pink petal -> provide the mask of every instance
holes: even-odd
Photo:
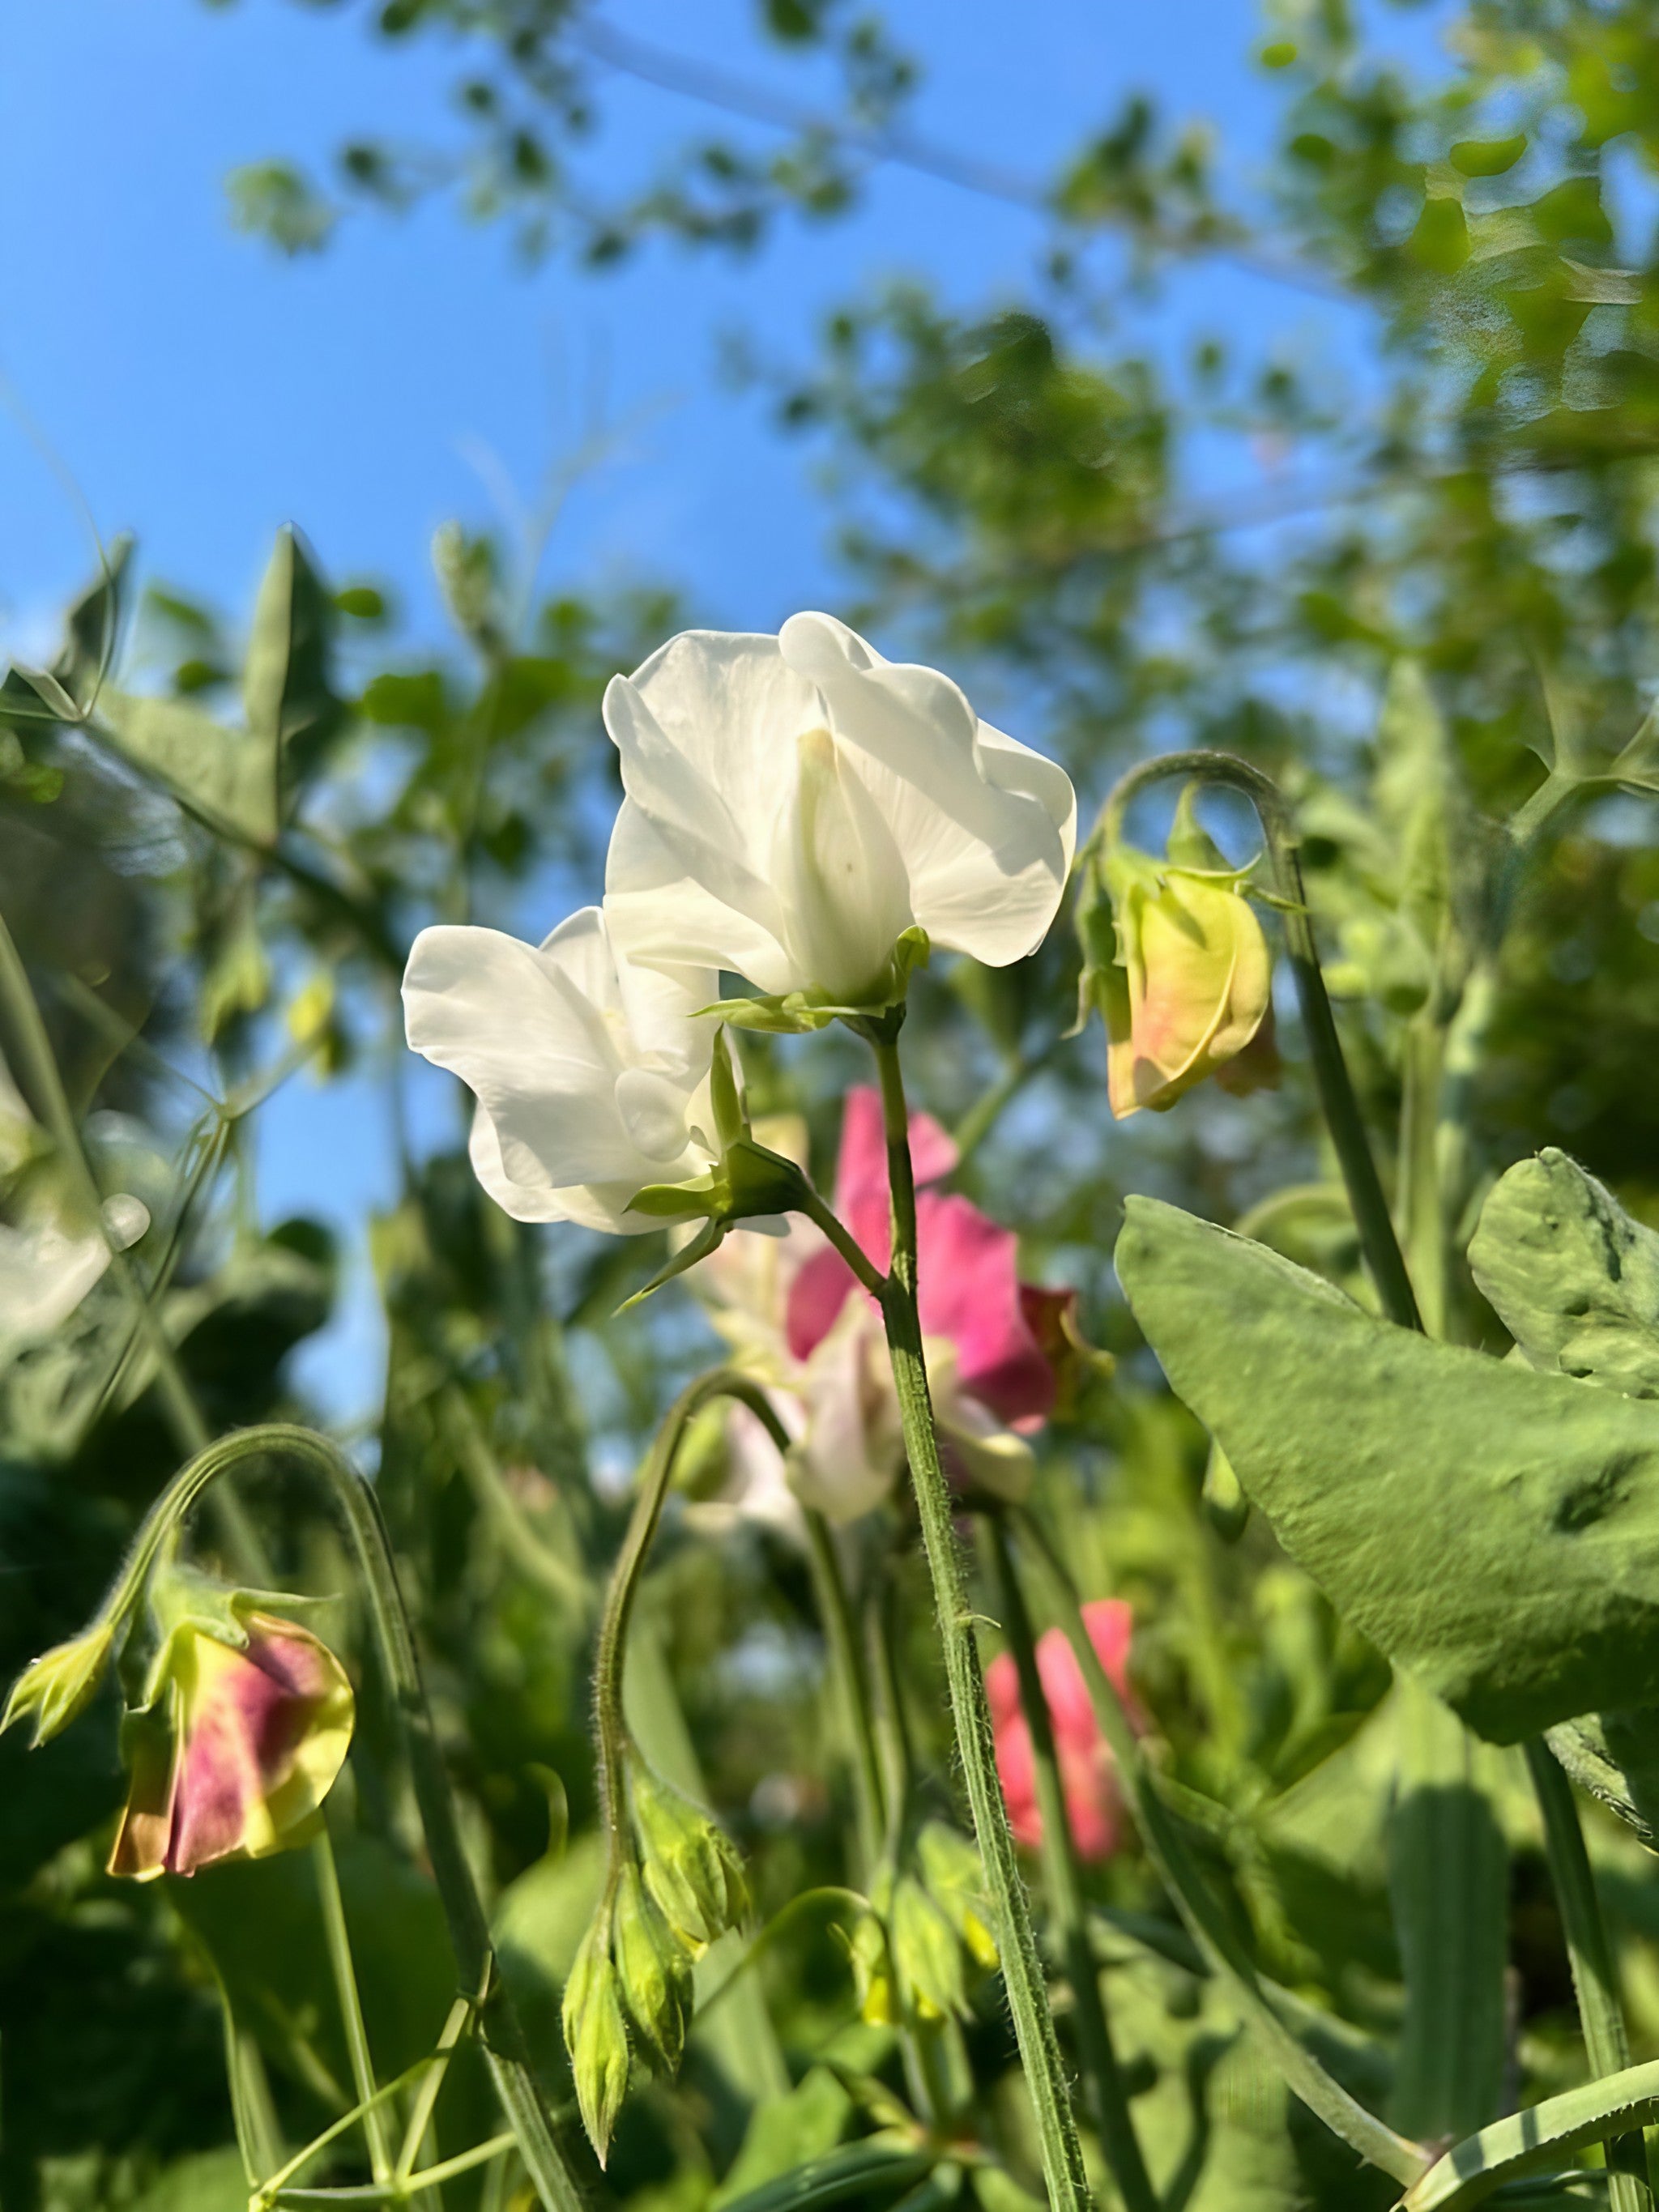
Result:
[[[1060,1753],[1059,1762],[1068,1821],[1079,1856],[1086,1863],[1098,1863],[1112,1856],[1119,1838],[1119,1797],[1114,1771],[1103,1745],[1097,1745],[1091,1756]]]
[[[786,1304],[785,1328],[788,1350],[794,1358],[804,1361],[830,1334],[849,1294],[858,1287],[849,1266],[832,1247],[817,1251],[800,1267],[790,1285]]]
[[[850,1090],[845,1101],[835,1192],[836,1210],[860,1246],[879,1267],[887,1267],[890,1254],[890,1193],[882,1104],[879,1093],[873,1086],[861,1085]],[[916,1112],[910,1118],[909,1139],[914,1178],[919,1188],[943,1178],[954,1169],[959,1154],[952,1139],[930,1115]]]
[[[1012,1653],[1006,1651],[996,1655],[986,1670],[986,1686],[994,1728],[999,1728],[1018,1717],[1020,1706],[1017,1667]]]
[[[195,1639],[195,1681],[186,1686],[184,1738],[174,1796],[173,1832],[166,1862],[168,1871],[185,1875],[244,1847],[252,1814],[286,1775],[331,1681],[323,1650],[308,1636],[263,1632],[251,1627],[248,1648],[240,1653],[204,1635]]]
[[[989,1219],[965,1198],[928,1192],[918,1201],[918,1290],[923,1334],[947,1338],[957,1346],[959,1384],[1007,1425],[1025,1427],[1039,1425],[1053,1406],[1055,1389],[1054,1374],[1025,1317],[1017,1270],[1017,1238]]]
[[[1036,1801],[1034,1759],[1029,1731],[1024,1718],[1017,1715],[995,1732],[995,1752],[999,1773],[1015,1839],[1024,1848],[1036,1848],[1041,1842],[1042,1823]]]

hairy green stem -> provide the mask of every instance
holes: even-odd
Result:
[[[1010,2008],[1035,2119],[1045,2179],[1054,2212],[1083,2212],[1090,2201],[1083,2159],[1009,1820],[996,1771],[989,1713],[950,1492],[941,1462],[929,1392],[918,1305],[916,1208],[907,1111],[894,1018],[861,1025],[875,1048],[881,1082],[891,1199],[893,1260],[881,1300],[905,1446],[932,1582],[945,1663],[955,1733],[991,1902]]]
[[[1002,1628],[1015,1663],[1022,1708],[1030,1740],[1037,1804],[1042,1826],[1041,1850],[1045,1884],[1073,1998],[1073,2034],[1085,2076],[1091,2090],[1101,2142],[1127,2212],[1158,2212],[1158,2199],[1147,2170],[1119,2068],[1100,1985],[1100,1977],[1054,1742],[1052,1718],[1040,1674],[1030,1620],[1001,1517],[988,1515],[980,1520],[981,1540],[997,1594]]]
[[[1286,2085],[1336,2136],[1374,2166],[1407,2185],[1426,2172],[1431,2161],[1422,2146],[1401,2136],[1366,2109],[1333,2078],[1286,2026],[1275,2008],[1225,1912],[1210,1891],[1181,1826],[1163,1802],[1125,1708],[1088,1635],[1072,1577],[1035,1518],[1022,1513],[1018,1525],[1046,1573],[1055,1598],[1054,1614],[1078,1659],[1095,1713],[1146,1850],[1194,1941],[1263,2045]]]
[[[1340,1168],[1366,1261],[1387,1316],[1403,1327],[1421,1328],[1417,1304],[1345,1059],[1322,971],[1301,871],[1298,836],[1289,807],[1274,781],[1251,764],[1224,752],[1198,750],[1167,754],[1138,765],[1121,779],[1106,801],[1096,835],[1109,842],[1118,839],[1127,805],[1149,784],[1177,775],[1234,788],[1249,799],[1261,823],[1277,896],[1282,903],[1285,936],[1321,1107]]]
[[[374,2180],[384,2185],[393,2172],[393,2159],[386,2110],[376,2100],[377,2087],[351,1950],[332,1844],[326,1826],[322,1825],[312,1847],[331,1970]]]
[[[1525,1746],[1529,1774],[1543,1820],[1547,1861],[1559,1909],[1591,2075],[1603,2077],[1626,2071],[1632,2062],[1614,1963],[1604,1926],[1571,1782],[1546,1743],[1534,1737]],[[1639,2130],[1612,2138],[1606,2147],[1610,2212],[1650,2212],[1654,2200],[1643,2137]]]

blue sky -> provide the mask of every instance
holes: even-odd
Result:
[[[896,167],[879,171],[856,215],[832,227],[789,226],[757,258],[737,263],[660,246],[600,277],[554,262],[526,273],[505,236],[431,204],[408,219],[358,218],[323,256],[287,263],[231,229],[222,179],[234,164],[281,153],[320,164],[342,136],[368,130],[418,142],[454,137],[447,97],[456,58],[437,45],[390,54],[368,38],[362,9],[319,10],[266,0],[210,9],[192,0],[59,0],[10,11],[0,42],[0,641],[32,647],[93,556],[66,471],[101,532],[137,531],[147,572],[242,611],[279,523],[300,522],[334,576],[390,583],[414,637],[439,627],[425,549],[438,522],[499,519],[498,485],[529,500],[579,445],[597,400],[616,434],[608,459],[578,483],[549,550],[550,580],[659,577],[677,583],[704,619],[768,629],[801,605],[835,604],[838,590],[811,451],[777,437],[758,398],[726,389],[715,371],[722,333],[739,327],[768,354],[804,361],[823,313],[884,279],[919,273],[968,307],[1021,289],[1042,233],[1032,216]],[[1030,0],[1018,12],[987,0],[898,0],[888,19],[928,71],[913,120],[938,140],[1041,179],[1136,86],[1215,125],[1244,165],[1266,142],[1272,97],[1249,58],[1259,27],[1241,0]],[[303,1207],[351,1226],[386,1178],[385,1129],[367,1092],[296,1085],[270,1109],[260,1150],[264,1206],[272,1215]],[[1206,264],[1146,307],[1146,342],[1176,346],[1202,327],[1309,348],[1352,341],[1332,311],[1224,267]],[[812,84],[752,38],[742,0],[605,0],[603,21],[799,94]],[[696,103],[634,81],[605,78],[593,173],[617,186],[646,179],[659,150],[717,121]],[[314,1369],[337,1402],[364,1404],[373,1346],[361,1291]],[[1391,35],[1425,46],[1424,18],[1405,16]]]

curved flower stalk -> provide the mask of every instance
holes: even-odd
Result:
[[[774,635],[689,631],[669,641],[629,678],[613,678],[604,702],[606,726],[619,752],[625,794],[607,859],[606,900],[618,937],[634,958],[672,969],[691,963],[740,975],[773,1000],[800,995],[805,1012],[885,1006],[903,996],[904,940],[967,952],[989,966],[1004,966],[1031,951],[1045,934],[1064,890],[1075,840],[1075,797],[1063,769],[981,720],[955,683],[925,666],[889,663],[846,626],[823,614],[799,613]]]
[[[188,1611],[167,1633],[148,1673],[143,1704],[123,1722],[123,1747],[130,1770],[130,1791],[109,1861],[108,1872],[148,1881],[164,1873],[186,1875],[224,1858],[264,1856],[311,1838],[322,1803],[340,1772],[352,1735],[356,1705],[349,1682],[337,1656],[312,1632],[272,1613],[261,1594],[195,1587],[184,1596]]]
[[[726,1417],[732,1469],[727,1501],[752,1517],[787,1523],[792,1495],[839,1525],[857,1518],[888,1497],[903,1467],[903,1440],[880,1310],[845,1258],[811,1222],[795,1218],[782,1239],[739,1231],[690,1275],[740,1366],[769,1386],[777,1418],[793,1442],[786,1461],[746,1408],[733,1405]],[[1075,1293],[1045,1290],[1018,1280],[1016,1239],[963,1197],[926,1188],[917,1197],[922,1323],[936,1414],[954,1479],[993,1495],[1018,1501],[1028,1491],[1033,1466],[1030,1442],[1087,1355],[1074,1331]],[[890,1249],[888,1171],[879,1092],[860,1085],[845,1101],[834,1208],[873,1267],[884,1269]],[[935,1184],[955,1168],[956,1147],[939,1124],[923,1114],[912,1125],[918,1180]],[[775,1148],[799,1158],[805,1139],[800,1127],[766,1129]]]
[[[1036,1641],[1036,1659],[1050,1721],[1070,1831],[1080,1861],[1098,1863],[1113,1856],[1121,1839],[1122,1806],[1113,1755],[1098,1725],[1079,1662],[1061,1630],[1052,1627]],[[991,1662],[986,1677],[996,1746],[997,1764],[1016,1839],[1030,1850],[1041,1847],[1043,1835],[1030,1731],[1022,1709],[1017,1664],[1012,1651],[1003,1651]],[[1126,1709],[1133,1711],[1127,1673],[1133,1629],[1133,1609],[1121,1600],[1100,1600],[1079,1608],[1091,1643]]]
[[[537,947],[489,928],[441,925],[422,930],[411,948],[402,988],[410,1048],[459,1077],[478,1100],[469,1151],[482,1185],[512,1217],[526,1221],[567,1220],[609,1232],[639,1233],[661,1226],[661,1217],[634,1211],[630,1202],[643,1187],[691,1182],[714,1168],[721,1151],[710,1083],[717,1028],[690,1018],[718,993],[714,970],[685,966],[672,975],[635,965],[617,952],[606,909],[588,906],[570,917]]]

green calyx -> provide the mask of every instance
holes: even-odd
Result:
[[[837,1020],[856,1021],[880,1016],[905,1003],[911,975],[928,963],[932,946],[927,931],[914,924],[899,936],[883,974],[867,998],[856,1005],[845,1004],[823,991],[807,990],[724,1000],[701,1012],[716,1014],[732,1026],[769,1034],[797,1034],[819,1030]]]
[[[634,1825],[640,1848],[645,1887],[667,1923],[695,1953],[742,1920],[748,1901],[746,1881],[736,1849],[708,1815],[665,1783],[636,1757],[629,1770],[629,1791]]]

